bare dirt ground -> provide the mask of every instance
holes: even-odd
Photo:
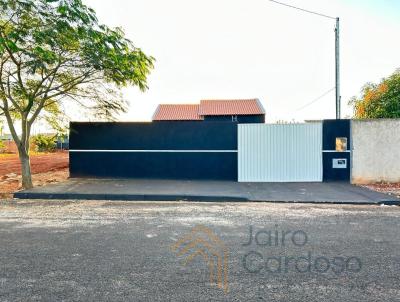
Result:
[[[362,185],[362,186],[378,192],[384,193],[389,195],[393,195],[399,197],[400,199],[400,183],[375,183],[377,184]]]
[[[32,169],[34,186],[40,186],[65,180],[69,177],[68,169],[69,157],[67,152],[58,152],[54,153],[38,154],[31,155],[31,165]],[[18,156],[16,155],[0,155],[0,197],[10,197],[12,193],[20,189],[21,189],[21,168]]]

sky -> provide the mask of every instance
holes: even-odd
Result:
[[[266,109],[266,122],[335,118],[335,90],[312,104],[308,104],[335,86],[334,35],[335,20],[319,17],[278,5],[266,0],[82,0],[95,10],[100,22],[113,27],[122,27],[130,40],[147,54],[156,58],[155,67],[149,78],[149,89],[144,93],[133,87],[124,89],[123,93],[130,106],[129,112],[119,118],[125,121],[149,121],[159,103],[197,103],[202,99],[259,98]],[[347,102],[352,96],[357,95],[365,82],[376,82],[400,68],[400,0],[280,0],[286,3],[341,18],[341,77],[342,117],[349,117],[353,113]],[[75,116],[75,121],[87,118]]]

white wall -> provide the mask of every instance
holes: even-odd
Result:
[[[388,182],[400,182],[400,119],[379,119],[375,120],[353,120],[351,124],[352,140],[352,164],[351,177],[353,183],[370,183],[383,181]]]

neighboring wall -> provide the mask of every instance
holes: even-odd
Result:
[[[381,119],[379,120],[353,120],[351,125],[352,137],[352,183],[368,183],[384,181],[387,182],[400,182],[400,119]]]

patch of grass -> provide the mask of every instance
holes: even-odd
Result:
[[[54,154],[54,152],[44,152],[34,151],[30,151],[29,154],[31,156],[38,156],[43,155]]]
[[[19,155],[12,153],[0,153],[0,159],[2,158],[6,158],[15,157]]]
[[[3,158],[18,158],[18,154],[14,153],[0,153],[0,159]],[[52,152],[44,152],[30,151],[29,154],[31,156],[37,156],[53,154]]]

